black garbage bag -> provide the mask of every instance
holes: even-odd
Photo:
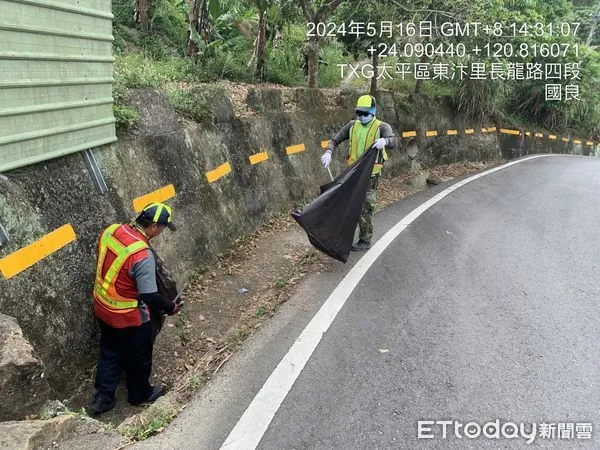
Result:
[[[371,147],[351,166],[345,170],[331,182],[320,187],[321,193],[318,197],[301,210],[291,215],[307,233],[310,243],[316,248],[331,257],[345,263],[348,258],[353,242],[355,232],[370,183],[371,175],[377,154],[377,150]]]
[[[156,263],[156,281],[159,294],[171,302],[179,302],[181,298],[177,287],[176,282],[170,272],[166,267],[164,263],[155,250],[151,247]],[[152,333],[152,340],[153,344],[163,326],[166,318],[165,311],[161,311],[154,308],[149,308]]]

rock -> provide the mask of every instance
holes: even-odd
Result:
[[[106,424],[91,418],[85,417],[77,420],[75,429],[68,434],[62,441],[58,442],[55,448],[59,450],[63,449],[68,450],[78,449],[93,450],[117,449],[130,441],[125,438],[114,430],[109,430]]]
[[[177,119],[175,111],[171,105],[169,98],[165,93],[148,89],[141,89],[137,90],[132,90],[126,93],[125,98],[126,102],[137,110],[139,115],[138,128],[134,134],[148,136],[155,136],[172,132],[181,128],[181,126]]]
[[[89,450],[100,450],[116,448],[128,441],[120,435],[114,431],[107,431],[107,425],[92,418],[83,417],[78,420],[75,416],[63,414],[48,420],[13,421],[0,423],[0,449],[22,450],[52,448],[70,450],[77,448]]]
[[[213,91],[212,95],[209,96],[209,104],[210,110],[214,118],[214,123],[228,123],[234,120],[235,116],[233,107],[231,102],[226,92],[221,91],[217,89]]]
[[[50,448],[54,446],[54,443],[62,439],[75,428],[76,420],[73,416],[59,416],[49,420],[13,421],[0,423],[0,449],[23,450],[42,448]]]
[[[254,88],[249,91],[246,102],[249,107],[258,112],[264,112],[269,114],[280,113],[283,111],[283,100],[282,93],[279,89],[260,88],[254,89]]]
[[[44,377],[44,364],[36,358],[32,345],[24,337],[20,327],[14,318],[0,313],[0,393],[0,421],[20,419],[29,414],[37,413],[46,400],[50,389],[47,381]]]
[[[414,176],[410,181],[411,186],[416,189],[423,189],[426,187],[427,183],[427,178],[428,180],[430,174],[426,171],[422,171]]]
[[[107,433],[101,433],[82,435],[77,435],[64,441],[59,443],[55,448],[58,450],[71,450],[75,449],[96,450],[116,449],[119,448],[129,441],[127,439],[115,432],[111,432]]]
[[[397,120],[394,97],[393,96],[393,92],[389,91],[378,91],[376,96],[378,107],[378,118],[379,118],[387,122],[394,122]]]
[[[331,113],[327,109],[324,99],[323,92],[318,89],[306,88],[299,88],[294,90],[295,98],[295,102],[301,110],[311,111],[311,115],[306,119],[318,117],[326,118]],[[352,106],[351,112],[354,108]]]

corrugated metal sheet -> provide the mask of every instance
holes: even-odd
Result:
[[[112,101],[113,64],[112,47],[112,17],[110,0],[0,0],[0,172],[116,141]]]

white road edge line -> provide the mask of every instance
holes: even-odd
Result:
[[[234,449],[247,450],[256,449],[274,416],[322,338],[355,288],[373,264],[399,234],[428,209],[456,190],[477,179],[508,167],[533,159],[552,155],[536,155],[493,168],[460,181],[447,188],[416,208],[401,220],[376,242],[372,248],[358,261],[334,290],[291,347],[254,398],[221,447],[228,450]]]

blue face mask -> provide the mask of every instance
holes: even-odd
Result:
[[[365,125],[369,123],[375,117],[371,114],[370,114],[366,116],[357,115],[357,120],[359,120],[361,124]]]

